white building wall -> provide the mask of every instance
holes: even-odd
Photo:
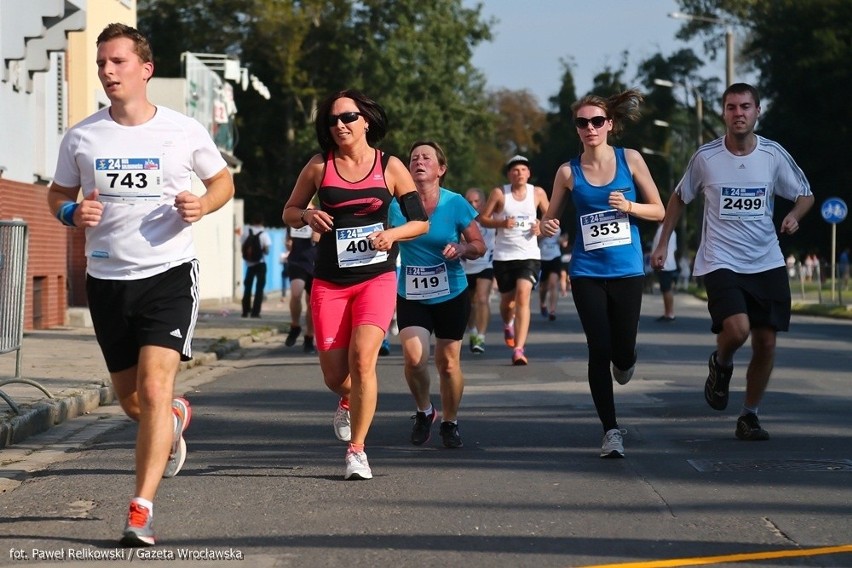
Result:
[[[235,276],[235,267],[242,262],[239,250],[239,241],[235,231],[235,201],[231,200],[219,210],[205,217],[193,225],[193,232],[197,254],[201,269],[199,291],[202,300],[216,300],[229,303],[234,297],[241,277]],[[149,83],[148,91],[149,99],[152,103],[166,107],[186,114],[185,91],[186,80],[182,78],[154,78]],[[193,175],[193,193],[201,195],[205,190],[203,183]],[[243,218],[241,209],[238,217]]]

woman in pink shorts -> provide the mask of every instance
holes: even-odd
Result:
[[[376,409],[377,393],[376,365],[380,346],[390,323],[395,305],[397,240],[415,237],[428,231],[428,220],[408,169],[401,161],[378,150],[374,146],[385,136],[387,121],[385,111],[374,101],[354,89],[329,95],[318,107],[315,128],[322,153],[315,155],[302,170],[283,212],[284,222],[293,229],[308,225],[321,236],[318,243],[311,302],[319,358],[326,385],[341,398],[333,422],[336,437],[348,443],[344,479],[371,479],[372,475],[364,448],[365,440]],[[388,228],[388,207],[395,197],[409,220],[401,226]],[[316,195],[319,208],[307,208]]]

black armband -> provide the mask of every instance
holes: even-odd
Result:
[[[420,196],[417,191],[412,191],[396,198],[397,199],[403,216],[409,221],[429,221]]]

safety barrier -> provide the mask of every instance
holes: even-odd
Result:
[[[10,383],[25,383],[39,389],[52,399],[52,395],[43,386],[34,381],[22,378],[21,372],[24,314],[27,278],[28,242],[28,228],[25,222],[16,220],[6,221],[0,219],[0,355],[16,351],[16,372],[14,378],[0,381],[0,387]],[[0,388],[0,396],[12,409],[16,414],[20,413],[17,405]]]

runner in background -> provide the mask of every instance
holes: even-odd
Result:
[[[468,336],[468,342],[469,350],[474,354],[481,354],[485,352],[486,334],[489,321],[491,316],[490,307],[490,300],[494,277],[492,267],[495,229],[485,227],[479,223],[477,215],[476,223],[480,231],[486,250],[481,257],[469,260],[462,258],[462,265],[466,274],[471,305],[471,311],[466,332]],[[483,210],[486,199],[483,191],[478,188],[471,188],[465,193],[465,198],[478,213]]]

